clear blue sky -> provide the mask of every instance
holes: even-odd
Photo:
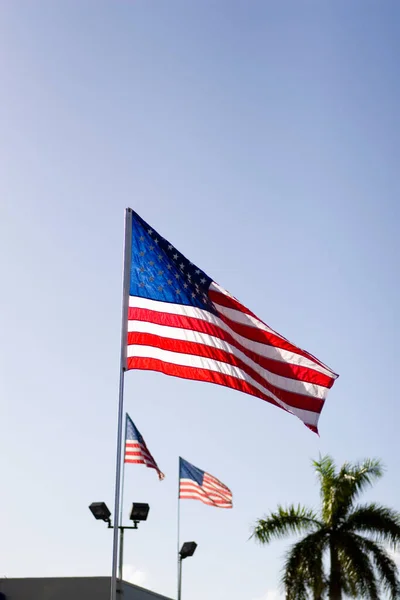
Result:
[[[248,540],[251,523],[280,502],[318,503],[318,492],[309,461],[320,453],[331,452],[338,462],[370,456],[381,456],[389,471],[370,497],[400,508],[398,421],[400,417],[397,382],[399,326],[399,83],[400,9],[397,1],[168,0],[84,0],[22,2],[3,0],[0,9],[0,75],[1,320],[1,509],[0,574],[10,576],[109,575],[111,564],[111,535],[88,511],[89,502],[103,500],[113,505],[120,320],[123,208],[131,206],[192,260],[284,336],[313,353],[340,374],[322,413],[319,439],[294,418],[261,401],[223,388],[138,371],[127,374],[126,406],[167,477],[161,484],[152,470],[132,466],[126,471],[126,516],[131,500],[150,502],[149,521],[126,538],[126,571],[148,587],[171,596],[175,595],[177,465],[179,454],[218,477],[234,491],[234,511],[215,510],[196,502],[182,502],[182,538],[199,542],[196,556],[185,563],[184,591],[191,600],[262,600],[276,598],[284,542],[263,549]]]

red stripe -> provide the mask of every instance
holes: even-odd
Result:
[[[294,353],[310,360],[317,362],[312,356],[276,335],[254,327],[238,323],[219,313],[219,316],[223,322],[227,324],[234,332],[250,340]],[[328,377],[326,387],[331,388],[335,379],[332,377]],[[295,369],[302,368],[295,365],[290,366]],[[324,375],[316,371],[318,377],[323,376]],[[293,374],[293,378],[298,378],[297,375]]]
[[[322,409],[324,403],[321,399],[283,390],[265,380],[261,375],[245,363],[233,355],[220,349],[205,345],[162,337],[144,333],[133,333],[130,343],[146,346],[150,346],[187,355],[194,355],[199,356],[229,364],[241,369],[244,372],[266,388],[270,392],[287,404],[295,408],[299,408],[319,413]]]
[[[140,451],[138,451],[126,450],[126,454],[131,456],[135,456],[144,457],[143,453]]]
[[[151,454],[150,453],[147,449],[148,448],[144,449],[143,447],[131,446],[127,444],[126,447],[126,451],[135,452],[139,453],[140,454],[146,455],[152,458]]]
[[[303,356],[315,362],[322,367],[326,368],[324,364],[311,354],[290,343],[290,342],[275,332],[269,332],[259,329],[259,331],[266,335],[270,341],[271,345],[282,348]],[[262,321],[251,311],[244,306],[239,302],[223,293],[210,289],[208,293],[211,300],[217,304],[225,307],[234,309],[246,315],[250,315],[265,325],[270,329],[269,326]],[[254,329],[254,325],[249,328]],[[231,323],[231,319],[227,320]]]
[[[333,385],[333,379],[326,375],[310,368],[291,364],[284,361],[270,359],[263,356],[242,346],[233,336],[218,326],[196,318],[179,315],[158,312],[146,309],[130,308],[129,319],[182,329],[186,329],[202,333],[216,337],[228,343],[239,350],[263,368],[275,374],[292,379],[311,383],[329,388]],[[136,332],[128,332],[128,345],[131,345]]]
[[[231,507],[232,505],[231,499],[226,498],[221,496],[214,497],[214,495],[209,495],[199,486],[195,483],[181,481],[180,486],[180,498],[185,499],[193,499],[202,501],[202,502],[216,506]]]
[[[126,457],[139,458],[144,459],[142,460],[146,463],[155,463],[154,459],[152,457],[144,455],[140,453],[128,452],[126,452],[125,455]]]
[[[203,488],[207,490],[212,490],[216,492],[218,492],[218,494],[230,494],[231,490],[220,483],[215,483],[215,481],[211,481],[206,477],[208,476],[204,475],[203,484]]]
[[[143,457],[144,459],[155,462],[152,456],[149,452],[145,452],[142,450],[135,450],[128,448],[127,447],[125,451],[126,455]]]
[[[230,493],[231,493],[231,490],[216,478],[207,473],[204,473],[203,484],[204,486],[204,483],[215,486]]]
[[[216,303],[227,308],[233,309],[243,313],[254,317],[258,319],[254,313],[244,306],[238,301],[236,299],[214,289],[210,288],[208,291],[208,295],[211,300]]]
[[[124,460],[125,463],[136,464],[143,464],[148,467],[150,468],[154,468],[158,473],[159,471],[159,470],[156,464],[152,463],[148,463],[144,461],[128,459],[126,456]]]
[[[142,357],[129,357],[127,360],[127,369],[133,369],[158,371],[168,375],[188,379],[208,382],[232,388],[244,393],[260,398],[284,410],[278,403],[249,384],[234,377],[225,375],[214,371],[189,367],[168,363],[157,359]]]

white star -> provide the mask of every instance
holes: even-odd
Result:
[[[204,278],[203,277],[200,281],[200,283],[205,284],[206,283],[206,279]]]
[[[149,261],[149,265],[152,266],[155,264],[154,261]]]
[[[144,240],[144,236],[140,236],[139,239],[142,243]]]
[[[196,293],[194,292],[193,291],[191,295],[193,299],[194,298],[196,297]]]
[[[183,286],[186,290],[188,288],[188,284],[185,282]]]
[[[153,231],[152,229],[148,229],[147,231],[149,235],[152,235]]]
[[[179,279],[180,276],[179,273],[176,273],[175,276],[176,279]]]
[[[185,263],[181,263],[179,266],[181,270],[183,270],[185,265],[183,264]]]
[[[177,260],[178,258],[178,254],[175,253],[173,256],[173,260]]]
[[[159,291],[162,291],[163,290],[163,286],[161,285],[159,285],[158,288]]]
[[[168,246],[168,250],[172,250],[173,248],[173,247],[170,243]]]
[[[149,247],[150,251],[153,251],[154,250],[154,246],[152,245],[150,246]]]
[[[171,284],[173,283],[171,279],[168,279],[167,282],[169,285],[173,285]]]
[[[180,295],[181,293],[180,289],[176,289],[176,294]]]
[[[195,272],[196,274],[200,274],[200,270],[198,268]]]
[[[172,265],[170,264],[168,264],[167,267],[168,270],[171,270],[172,269]]]
[[[164,271],[163,270],[159,270],[158,273],[158,275],[163,275],[164,273]]]
[[[154,240],[157,245],[159,243],[159,241],[157,238]]]
[[[140,284],[140,287],[144,287],[145,285],[144,281],[143,283],[142,281]]]
[[[150,282],[153,282],[154,281],[154,277],[152,276],[150,276],[149,279]]]
[[[162,254],[159,254],[158,257],[159,260],[162,260],[163,257]]]
[[[191,280],[191,276],[189,272],[187,275],[187,279],[190,281]]]
[[[146,252],[142,251],[139,253],[139,256],[143,257],[145,253]]]
[[[145,270],[143,266],[141,267],[139,268],[141,269],[139,269],[142,274]]]

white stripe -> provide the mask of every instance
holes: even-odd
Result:
[[[232,503],[218,502],[213,502],[207,498],[205,497],[198,497],[194,495],[188,495],[184,494],[186,495],[180,495],[180,499],[199,500],[204,504],[215,507],[224,508],[232,508]]]
[[[224,374],[247,382],[263,393],[274,399],[276,403],[283,407],[291,413],[297,416],[307,424],[316,425],[318,418],[318,413],[307,411],[289,406],[280,399],[257,382],[252,378],[237,367],[215,360],[197,356],[173,352],[149,346],[137,345],[130,345],[127,349],[127,357],[134,357],[153,358],[167,363],[207,370]]]
[[[214,306],[216,306],[218,311],[225,315],[229,319],[238,323],[268,332],[279,338],[283,341],[292,345],[294,345],[286,338],[271,328],[265,323],[259,319],[259,318],[236,309],[229,308],[219,304],[217,302],[213,301]],[[248,310],[235,298],[226,290],[214,282],[210,283],[210,289],[228,297],[234,300],[246,310]],[[327,374],[336,378],[336,374],[331,371],[332,370],[317,359],[311,362],[327,370]]]
[[[229,488],[218,481],[213,480],[208,474],[205,474],[204,477],[203,482],[203,486],[207,486],[211,488],[221,490],[226,492],[230,492]]]
[[[205,473],[204,476],[203,482],[203,486],[208,486],[224,491],[228,493],[232,493],[230,489],[215,478],[207,473]]]
[[[207,473],[204,473],[203,481],[203,485],[202,486],[196,481],[190,478],[181,478],[180,481],[180,485],[195,486],[197,490],[198,489],[202,491],[206,484],[210,482],[205,478],[210,477]],[[222,489],[226,492],[231,493],[229,489],[228,488],[224,486]]]
[[[213,494],[217,495],[221,497],[226,497],[224,498],[232,497],[232,493],[229,491],[225,489],[213,487],[209,486],[203,482],[203,489],[209,494]]]
[[[225,508],[231,508],[232,504],[231,503],[219,502],[213,502],[206,497],[198,497],[194,495],[181,494],[179,499],[188,499],[197,500],[197,499],[201,501],[205,504],[216,507]]]
[[[281,376],[273,373],[261,366],[235,347],[217,337],[191,330],[155,324],[144,321],[129,321],[129,332],[147,333],[169,339],[173,339],[206,345],[230,353],[239,359],[244,362],[271,384],[283,390],[312,397],[323,399],[327,396],[328,389],[318,385],[302,381]]]
[[[254,326],[257,328],[262,329],[279,337],[283,340],[287,341],[286,339],[264,323],[251,315],[246,314],[234,309],[230,309],[221,305],[220,305],[213,300],[213,303],[217,306],[219,311],[223,313],[223,309],[232,311],[230,318],[238,323],[242,323],[248,325]],[[242,304],[238,300],[223,288],[214,282],[212,282],[209,289],[212,291],[215,291],[230,298],[235,301],[239,304]],[[240,315],[248,319],[242,321]],[[237,319],[234,315],[238,312]],[[249,319],[250,323],[246,320]],[[229,314],[227,312],[227,317]]]
[[[197,483],[191,480],[185,480],[181,479],[180,488],[180,497],[187,498],[195,496],[202,500],[206,500],[208,499],[216,503],[231,506],[231,498],[221,497],[220,495],[210,494],[205,493],[203,489],[199,487]]]
[[[191,318],[195,318],[217,326],[227,332],[233,337],[243,346],[256,353],[271,359],[291,364],[313,369],[330,377],[335,377],[335,375],[329,368],[324,367],[313,361],[299,354],[276,347],[253,341],[236,333],[218,317],[207,311],[191,306],[162,302],[134,296],[129,296],[129,306],[153,311],[163,313],[182,315]],[[128,331],[132,330],[134,320],[128,320]]]

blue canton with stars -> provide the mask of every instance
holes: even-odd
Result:
[[[132,211],[132,245],[130,283],[130,295],[165,302],[192,306],[215,313],[216,312],[208,296],[208,290],[212,280],[207,274],[191,262],[171,244],[146,223],[136,212]]]
[[[205,472],[197,467],[196,467],[181,457],[180,456],[179,463],[180,479],[190,479],[202,486]]]
[[[145,445],[144,440],[140,433],[129,416],[130,415],[126,414],[126,429],[125,438],[130,441],[132,440]]]

